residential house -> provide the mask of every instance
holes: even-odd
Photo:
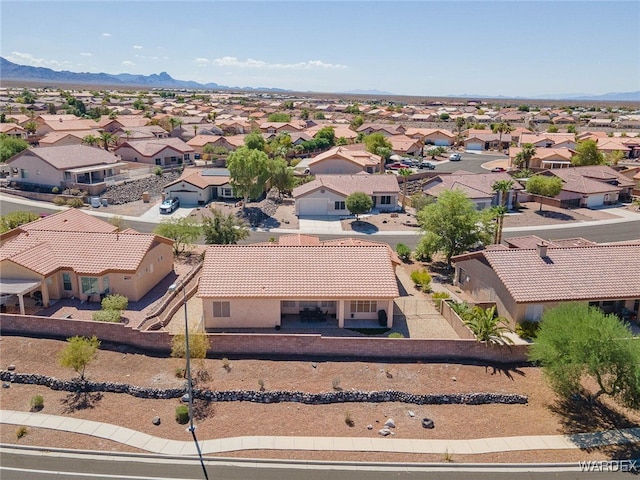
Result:
[[[306,123],[302,121],[297,122],[293,121],[291,122],[265,122],[260,124],[259,129],[264,133],[269,133],[298,132],[303,131],[306,127]]]
[[[640,309],[640,243],[600,245],[566,246],[544,241],[534,247],[512,248],[493,248],[452,257],[455,267],[454,284],[478,302],[496,302],[498,314],[508,319],[513,324],[524,321],[539,321],[546,310],[564,302],[581,302],[602,308],[605,312],[622,314],[624,308],[637,313]]]
[[[168,184],[163,187],[163,193],[165,197],[174,197],[180,199],[180,205],[184,207],[205,205],[212,201],[219,199],[231,199],[235,198],[230,182],[230,175],[228,170],[223,168],[186,168],[183,172],[180,178]]]
[[[444,191],[453,190],[458,190],[464,192],[474,203],[479,210],[502,204],[507,206],[506,207],[511,210],[518,201],[518,193],[523,191],[524,187],[505,172],[496,172],[481,174],[475,174],[464,171],[458,171],[448,175],[441,175],[428,179],[423,186],[422,190],[424,194],[436,198]],[[513,185],[505,200],[500,198],[500,193],[493,190],[493,185],[499,181],[512,181]]]
[[[114,133],[120,130],[124,131],[129,130],[133,131],[141,127],[147,126],[150,120],[144,116],[138,115],[119,115],[114,118],[108,115],[103,115],[98,122],[99,128],[105,132]]]
[[[122,294],[132,301],[138,301],[173,270],[173,241],[157,235],[139,233],[131,231],[120,232],[113,226],[76,209],[69,209],[1,234],[0,265],[3,274],[0,280],[0,295],[16,296],[22,315],[25,311],[25,296],[40,299],[45,307],[55,300],[63,298],[78,298],[82,300],[98,302],[106,294]]]
[[[169,138],[169,133],[163,128],[157,125],[147,125],[138,127],[120,128],[116,129],[112,134],[117,137],[116,145],[120,145],[126,141],[152,140],[154,139]]]
[[[375,173],[380,171],[382,159],[379,155],[376,155],[366,151],[362,146],[357,150],[351,148],[356,146],[338,146],[319,154],[315,157],[304,159],[295,167],[297,171],[312,175],[323,174],[341,174],[345,175],[356,174],[361,172],[370,173]]]
[[[575,149],[576,143],[575,134],[571,133],[523,133],[520,137],[519,142],[519,146],[521,146],[528,143],[533,145],[537,148],[562,148]]]
[[[575,152],[567,148],[537,148],[535,153],[529,163],[529,168],[538,169],[543,168],[547,169],[566,168],[571,167],[571,159]],[[509,147],[509,158],[511,167],[516,167],[516,156],[522,151],[522,147]]]
[[[392,328],[394,298],[399,296],[395,268],[400,262],[389,246],[370,242],[354,242],[349,239],[320,242],[318,238],[304,235],[280,238],[278,243],[243,245],[212,245],[207,248],[197,295],[202,301],[205,329],[246,328],[279,328],[306,318],[325,319],[326,323],[342,328],[353,326],[379,327],[378,312],[382,309],[386,315],[386,327]]]
[[[463,141],[465,150],[476,151],[494,149],[504,149],[508,148],[511,141],[511,134],[503,134],[501,135],[480,130],[467,131],[467,136]]]
[[[6,135],[13,138],[17,138],[25,140],[27,139],[28,135],[27,131],[19,125],[15,123],[0,123],[0,134]]]
[[[420,141],[402,134],[403,135],[396,135],[388,136],[387,139],[391,144],[391,149],[395,154],[402,155],[410,155],[419,156],[422,152],[422,142]]]
[[[599,165],[595,166],[585,166],[554,170],[546,173],[561,178],[563,182],[562,189],[556,198],[568,204],[583,207],[594,207],[614,204],[620,201],[626,202],[631,201],[634,182],[616,170],[606,165]]]
[[[433,128],[408,128],[405,135],[411,138],[419,140],[425,145],[444,146],[451,146],[455,141],[456,135],[449,130]]]
[[[126,141],[114,149],[114,153],[120,155],[124,161],[137,162],[164,167],[175,167],[192,162],[195,151],[191,146],[177,138],[161,138],[163,139],[143,140],[134,140]]]
[[[80,131],[64,132],[52,132],[45,135],[38,141],[38,145],[42,147],[46,147],[75,145],[79,145],[83,143],[83,139],[88,135],[92,135],[97,138],[101,135],[99,131],[95,130],[88,132],[85,130]]]
[[[88,191],[92,196],[102,193],[107,187],[105,182],[108,178],[119,174],[121,170],[127,166],[127,162],[122,162],[116,155],[101,148],[84,145],[68,145],[64,146],[30,148],[15,155],[7,161],[10,172],[8,180],[15,182],[49,187],[76,188]]]
[[[357,129],[357,133],[362,133],[366,135],[369,135],[373,133],[381,133],[386,137],[394,135],[404,135],[406,131],[405,127],[401,125],[393,124],[367,123],[362,125]]]
[[[399,195],[399,185],[395,175],[372,175],[362,173],[354,175],[319,175],[312,181],[295,188],[292,193],[295,201],[295,213],[299,216],[346,216],[351,215],[346,207],[346,198],[354,192],[363,192],[372,197],[373,209],[380,211],[399,211],[398,201]]]

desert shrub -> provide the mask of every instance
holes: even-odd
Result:
[[[154,170],[154,174],[157,176],[162,176],[163,172],[163,169],[160,167],[156,167]]]
[[[23,426],[20,426],[16,428],[15,433],[17,439],[19,439],[25,436],[27,433],[28,432],[27,427]]]
[[[467,319],[471,316],[472,312],[472,307],[466,302],[450,302],[450,306],[453,311],[457,313],[459,317],[463,320]]]
[[[411,249],[406,245],[402,243],[398,243],[396,246],[396,252],[401,260],[406,263],[410,262],[411,254]]]
[[[108,322],[115,323],[120,321],[121,317],[121,312],[118,310],[101,310],[93,312],[92,317],[94,321]]]
[[[517,335],[526,340],[533,341],[536,337],[540,326],[539,322],[528,321],[526,320],[516,324],[515,331]]]
[[[223,368],[228,372],[231,370],[230,363],[229,361],[226,357],[222,359],[222,368]]]
[[[400,332],[392,332],[388,334],[388,338],[404,338],[404,335]]]
[[[346,410],[345,415],[345,424],[350,427],[352,427],[355,425],[355,421],[354,421],[350,412]]]
[[[421,193],[414,193],[410,198],[411,206],[418,212],[428,205],[434,202],[433,197],[428,196]]]
[[[261,377],[259,380],[258,378],[258,383],[260,391],[264,391],[265,389],[265,383],[263,379]]]
[[[33,396],[30,401],[30,405],[31,409],[33,412],[42,410],[44,406],[44,401],[43,396],[38,394]]]
[[[183,405],[178,405],[176,408],[175,412],[175,416],[177,423],[182,424],[186,424],[189,420],[189,411],[187,406]]]
[[[411,272],[411,278],[415,285],[423,291],[429,291],[430,287],[431,279],[431,275],[423,268],[419,270],[415,270]]]
[[[340,384],[341,382],[339,377],[335,377],[332,381],[332,386],[334,390],[338,391],[342,390],[342,388]]]
[[[433,299],[435,305],[439,308],[442,301],[442,300],[450,298],[450,294],[447,292],[434,292],[432,295],[432,301]]]
[[[58,188],[60,187],[54,186],[51,191],[51,193],[55,194],[59,193],[60,189]]]
[[[111,295],[107,295],[103,300],[102,298],[101,306],[103,310],[117,310],[119,311],[126,310],[128,306],[128,299],[126,296],[118,294],[113,294]]]
[[[81,208],[84,206],[84,202],[79,198],[74,198],[67,201],[67,205],[73,208]]]
[[[66,205],[67,202],[65,198],[63,197],[58,196],[53,199],[53,203],[58,206],[61,206]]]
[[[186,374],[186,369],[181,367],[177,367],[175,370],[175,374],[176,378],[185,378]]]

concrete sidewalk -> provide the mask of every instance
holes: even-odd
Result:
[[[533,450],[553,450],[595,448],[609,445],[640,444],[640,428],[570,435],[519,436],[461,440],[429,439],[405,439],[382,437],[373,432],[371,437],[301,437],[279,436],[251,436],[204,440],[198,439],[203,454],[221,453],[245,450],[284,450],[380,452],[442,454],[478,454],[498,452]],[[185,430],[186,441],[164,439],[115,425],[61,416],[9,410],[0,410],[0,424],[7,424],[64,431],[94,436],[138,448],[153,453],[171,455],[197,455],[196,447]]]

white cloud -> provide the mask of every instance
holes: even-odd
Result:
[[[197,66],[202,67],[206,66],[210,64],[210,60],[206,58],[198,57],[196,57],[195,60],[194,60]]]
[[[135,66],[135,63],[127,60],[122,62],[122,65],[127,66]]]
[[[221,67],[255,68],[262,69],[283,69],[300,70],[323,69],[345,69],[349,67],[339,64],[334,64],[326,63],[320,60],[314,60],[301,62],[290,64],[272,63],[268,63],[261,60],[249,59],[242,61],[236,57],[226,56],[225,57],[217,58],[212,61],[213,65]]]
[[[6,56],[7,59],[15,63],[26,65],[42,67],[61,67],[71,65],[71,62],[67,61],[48,60],[34,57],[31,53],[14,52],[9,55]]]
[[[133,48],[136,49],[143,49],[143,46],[137,45],[133,45]]]
[[[105,37],[111,37],[111,34],[109,33],[102,33],[102,36]]]
[[[80,55],[83,56],[88,57],[92,57],[92,53],[86,52],[81,52]]]

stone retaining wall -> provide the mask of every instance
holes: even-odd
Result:
[[[528,397],[523,395],[495,393],[415,394],[392,390],[388,391],[341,391],[311,394],[297,391],[254,391],[248,390],[216,391],[193,389],[193,398],[213,402],[247,401],[257,403],[272,403],[293,402],[313,405],[343,403],[370,403],[397,402],[420,405],[462,404],[467,405],[500,404],[528,404]],[[124,393],[140,398],[163,399],[181,398],[186,393],[186,389],[168,389],[146,388],[121,383],[72,380],[65,381],[43,375],[29,374],[20,374],[10,371],[0,371],[0,380],[4,382],[45,386],[53,390],[80,392]]]

